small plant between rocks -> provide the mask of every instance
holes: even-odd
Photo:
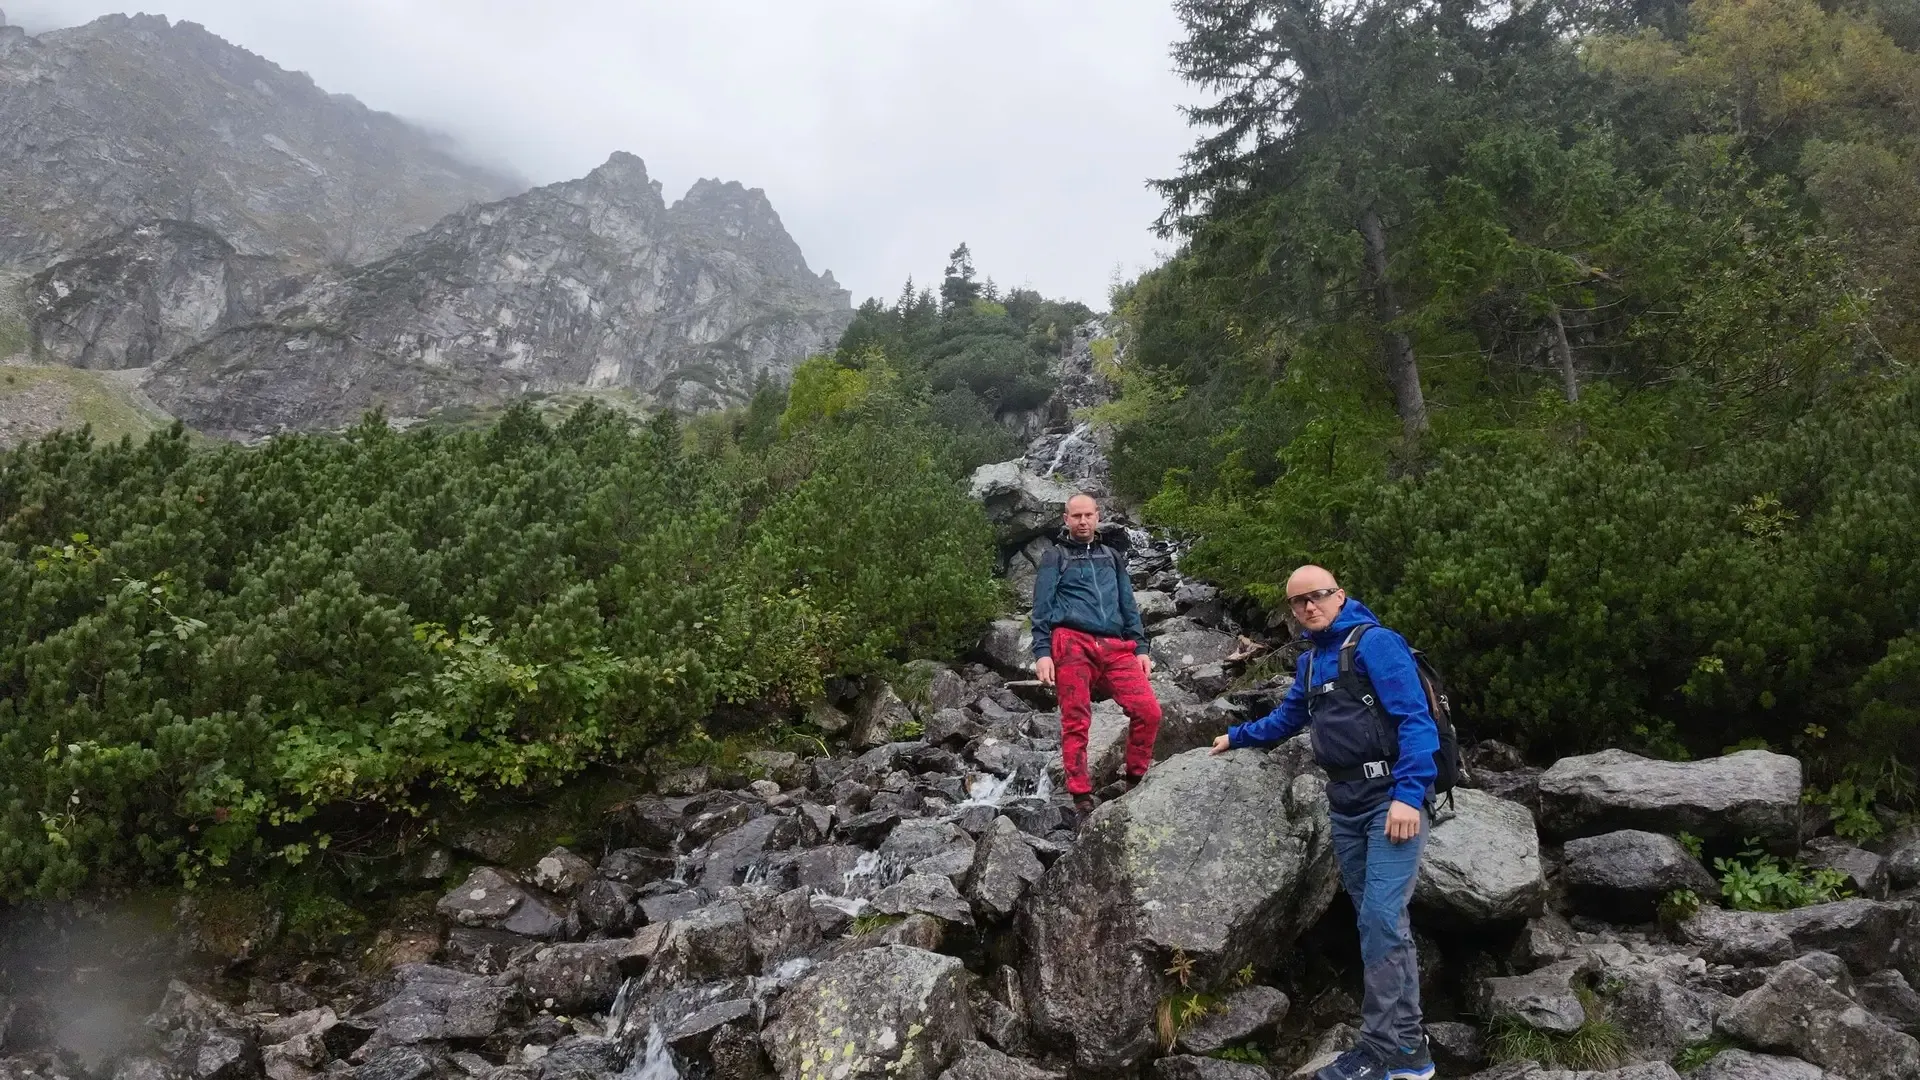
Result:
[[[1724,1051],[1735,1046],[1734,1042],[1717,1035],[1691,1044],[1676,1053],[1671,1063],[1676,1070],[1684,1073],[1703,1066]]]
[[[1597,994],[1585,989],[1577,991],[1589,1018],[1576,1031],[1565,1034],[1542,1031],[1510,1018],[1495,1021],[1490,1027],[1489,1054],[1495,1063],[1532,1061],[1544,1067],[1577,1070],[1607,1070],[1623,1064],[1627,1055],[1624,1035],[1604,1014]]]
[[[1834,869],[1809,869],[1796,862],[1785,861],[1765,851],[1758,840],[1748,839],[1738,857],[1716,858],[1713,864],[1721,879],[1723,896],[1732,909],[1746,911],[1782,911],[1843,898],[1850,893],[1845,887],[1846,874]]]
[[[882,930],[905,920],[903,915],[880,913],[867,913],[854,918],[849,929],[850,935],[859,936]]]

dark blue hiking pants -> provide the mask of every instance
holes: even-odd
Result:
[[[1423,1034],[1417,958],[1408,912],[1431,819],[1423,808],[1421,831],[1414,837],[1396,845],[1385,836],[1388,802],[1374,810],[1353,815],[1331,814],[1333,845],[1344,885],[1356,909],[1363,968],[1362,1039],[1385,1055],[1397,1048],[1419,1046]]]

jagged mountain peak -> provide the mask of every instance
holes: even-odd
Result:
[[[33,36],[10,26],[0,37],[0,264],[36,270],[73,254],[89,242],[145,220],[170,218],[210,227],[244,253],[282,257],[310,265],[363,261],[391,251],[404,238],[460,207],[525,189],[522,181],[467,162],[449,150],[447,139],[342,95],[328,94],[304,73],[288,71],[194,23],[144,15],[115,15]]]

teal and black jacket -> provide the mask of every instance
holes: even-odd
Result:
[[[1064,626],[1102,637],[1123,638],[1135,642],[1135,654],[1147,652],[1149,648],[1126,568],[1125,548],[1105,543],[1098,537],[1084,545],[1063,532],[1040,562],[1035,585],[1032,621],[1032,651],[1035,659],[1050,656],[1052,629]]]

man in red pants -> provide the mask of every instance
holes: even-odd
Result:
[[[1130,718],[1124,782],[1130,790],[1149,769],[1162,713],[1149,681],[1153,665],[1125,563],[1125,549],[1099,540],[1099,509],[1093,497],[1077,493],[1065,504],[1065,532],[1042,558],[1035,583],[1032,644],[1038,680],[1057,687],[1062,729],[1061,745],[1066,786],[1083,818],[1094,806],[1087,752],[1093,690],[1105,688]]]

